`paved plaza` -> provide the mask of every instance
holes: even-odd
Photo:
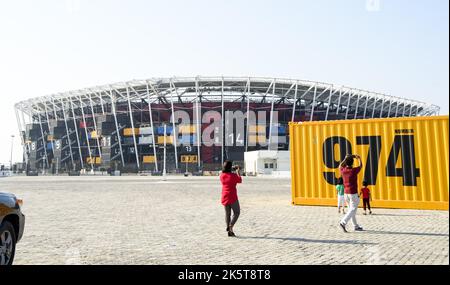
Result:
[[[169,177],[164,182],[161,177],[137,176],[107,177],[87,177],[14,177],[0,179],[0,191],[13,193],[24,200],[23,212],[26,216],[26,225],[23,239],[17,246],[15,264],[170,264],[222,264],[226,265],[249,264],[285,264],[449,264],[449,214],[445,211],[432,211],[376,209],[373,216],[363,216],[360,209],[358,218],[365,231],[344,233],[337,225],[340,218],[336,208],[295,206],[290,204],[291,198],[290,179],[244,177],[244,183],[238,187],[241,205],[241,217],[235,229],[238,238],[229,238],[225,232],[224,211],[220,203],[221,187],[217,177]]]

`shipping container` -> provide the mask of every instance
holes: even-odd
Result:
[[[124,134],[122,135],[127,136],[133,136],[133,129],[131,128],[125,128],[124,130]],[[139,135],[139,128],[135,128],[134,131],[134,133],[136,136]]]
[[[86,163],[91,164],[99,165],[103,162],[102,161],[101,157],[87,157],[86,159]]]
[[[155,156],[144,156],[143,159],[143,163],[146,164],[151,163],[155,163]]]
[[[179,128],[179,133],[184,134],[195,134],[197,130],[196,126],[194,125],[180,125]]]
[[[278,134],[281,135],[286,135],[287,131],[287,130],[286,126],[279,126],[278,129]]]
[[[339,164],[347,154],[359,154],[362,159],[363,167],[358,177],[359,189],[363,181],[367,182],[372,193],[373,207],[448,210],[449,182],[449,123],[448,116],[403,118],[295,123],[290,124],[291,173],[292,177],[292,203],[298,205],[318,205],[327,206],[336,205],[336,192],[335,187],[337,180],[340,176],[339,169]]]
[[[173,144],[173,136],[166,136],[166,142],[167,146],[169,144]],[[158,136],[158,144],[163,145],[164,143],[164,136]]]
[[[133,137],[126,137],[124,138],[123,139],[123,144],[126,145],[134,145],[134,141]]]
[[[164,126],[161,126],[157,128],[157,134],[159,135],[163,135],[164,133]],[[166,135],[168,135],[172,134],[173,130],[173,127],[169,126],[166,126]]]
[[[256,133],[261,134],[266,134],[266,126],[264,125],[252,125],[250,126],[249,127],[249,133],[256,134]]]
[[[249,138],[249,143],[252,144],[266,144],[267,139],[265,135],[257,135],[259,136],[254,135],[250,135]]]
[[[153,136],[141,136],[140,138],[139,136],[139,140],[138,144],[140,145],[153,144]]]
[[[180,145],[192,145],[197,144],[197,137],[196,135],[188,136],[184,135],[179,137],[177,142],[179,146]]]
[[[89,133],[88,136],[89,139],[97,139],[98,137],[98,136],[96,131],[93,131]]]
[[[153,133],[153,131],[151,127],[141,127],[139,130],[139,134],[142,135],[152,135]]]
[[[54,143],[50,142],[48,143],[47,144],[47,150],[52,150],[53,148],[53,144]]]

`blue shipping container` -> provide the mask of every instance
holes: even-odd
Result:
[[[157,134],[159,135],[163,135],[164,133],[164,128],[165,127],[161,126],[157,128]],[[173,127],[169,126],[166,126],[166,135],[168,135],[172,134],[173,131]]]
[[[184,145],[192,145],[197,142],[197,136],[195,135],[191,136],[182,136],[178,138],[178,143]]]

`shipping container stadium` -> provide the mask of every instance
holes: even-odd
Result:
[[[224,160],[242,162],[246,151],[270,149],[289,150],[289,122],[428,116],[439,115],[440,107],[413,100],[337,85],[303,80],[247,77],[199,77],[185,78],[175,77],[170,78],[156,78],[118,83],[34,98],[15,104],[16,117],[22,141],[25,165],[28,172],[64,173],[83,169],[108,171],[119,170],[125,173],[149,172],[158,175],[164,170],[170,173],[182,173],[186,171],[197,174],[220,170]],[[215,131],[220,138],[219,143],[211,146],[202,144],[202,132],[210,125],[201,119],[209,111],[217,111],[221,123]],[[231,143],[225,132],[225,112],[241,111],[245,117],[242,128],[232,127]],[[249,117],[250,111],[266,114],[268,123],[264,125],[255,124]],[[183,124],[176,120],[174,114],[182,110],[195,119],[189,124]],[[279,140],[272,140],[276,135]]]

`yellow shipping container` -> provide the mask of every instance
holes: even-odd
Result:
[[[192,125],[180,125],[179,128],[179,133],[184,134],[195,134],[197,129],[196,126]]]
[[[92,157],[92,159],[89,157],[87,157],[86,161],[88,164],[92,164],[99,165],[102,163],[101,157]]]
[[[133,136],[133,129],[131,128],[125,128],[124,131],[124,136]],[[135,128],[134,131],[134,133],[136,136],[139,135],[139,128]]]
[[[173,136],[166,136],[166,144],[173,144]],[[164,136],[158,136],[158,144],[159,144],[163,145],[164,143]]]
[[[265,135],[260,135],[258,136],[254,135],[250,135],[249,138],[249,142],[250,144],[254,144],[258,143],[261,144],[265,144],[267,140]]]
[[[335,186],[339,173],[339,164],[347,153],[358,154],[362,157],[363,167],[358,177],[359,189],[363,181],[367,181],[372,194],[374,207],[443,210],[449,210],[449,116],[436,116],[432,117],[398,118],[323,122],[290,123],[291,174],[292,178],[292,203],[298,205],[312,205],[333,206],[337,204]]]
[[[253,125],[249,126],[249,133],[253,133],[264,134],[266,133],[266,126],[264,125]]]
[[[144,165],[146,163],[155,163],[156,159],[155,160],[155,156],[145,156],[143,157],[143,161]]]

